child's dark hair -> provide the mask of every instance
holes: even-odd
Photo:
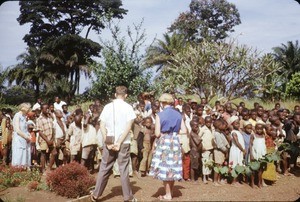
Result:
[[[223,121],[219,119],[218,119],[214,121],[213,125],[216,129],[220,129],[220,128],[223,123]]]
[[[78,115],[83,115],[83,110],[81,109],[76,109],[75,112],[76,117]]]
[[[190,126],[192,127],[194,125],[199,125],[199,121],[195,120],[196,119],[192,119],[190,122]]]
[[[152,122],[153,122],[152,118],[148,116],[149,117],[145,117],[144,120],[144,121],[149,120]]]
[[[243,108],[241,112],[241,113],[245,113],[249,114],[249,110],[247,108]]]

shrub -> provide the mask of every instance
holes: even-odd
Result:
[[[27,188],[31,191],[33,191],[37,190],[39,184],[40,183],[36,181],[32,181],[27,184]]]
[[[15,187],[21,185],[26,185],[28,182],[33,181],[38,181],[38,183],[41,179],[41,175],[38,170],[34,170],[30,171],[23,167],[2,166],[0,166],[0,167],[0,187],[4,188],[7,187]]]
[[[89,188],[95,184],[95,178],[91,175],[90,175],[88,171],[85,167],[81,165],[76,162],[71,162],[71,163],[64,166],[60,167],[53,171],[47,174],[46,180],[48,185],[50,188],[52,190],[59,195],[64,196],[70,198],[76,198],[76,197],[85,195],[89,193]]]

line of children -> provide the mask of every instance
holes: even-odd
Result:
[[[229,102],[222,106],[218,101],[212,109],[204,102],[199,105],[192,99],[190,104],[180,100],[180,106],[174,109],[182,110],[182,115],[188,130],[188,134],[179,134],[183,151],[183,180],[196,182],[200,176],[205,184],[213,180],[215,186],[221,186],[226,180],[220,173],[214,172],[213,167],[222,167],[225,163],[233,169],[238,165],[247,165],[254,160],[258,160],[268,153],[278,151],[281,143],[288,142],[297,146],[299,137],[300,117],[300,108],[296,106],[291,117],[288,117],[288,111],[280,109],[277,103],[274,109],[267,111],[257,104],[255,109],[248,110],[242,103],[235,110]],[[95,152],[101,152],[101,148],[98,118],[101,112],[101,107],[93,103],[90,107],[88,114],[84,115],[82,110],[78,109],[73,113],[68,113],[66,106],[63,106],[63,112],[55,110],[49,111],[49,105],[44,111],[44,116],[54,121],[52,128],[55,132],[55,141],[54,146],[57,153],[55,165],[59,166],[75,160],[90,168],[93,167]],[[132,142],[137,142],[132,145],[132,170],[140,177],[145,177],[148,171],[155,145],[154,127],[156,114],[160,109],[160,105],[156,102],[151,102],[151,108],[146,109],[145,104],[141,99],[136,106],[137,117],[132,130],[133,137]],[[281,161],[267,164],[266,168],[260,168],[255,174],[260,188],[268,182],[276,182],[278,173],[291,176],[291,171],[298,168],[296,162],[298,155],[290,151],[282,151],[281,156]],[[33,164],[41,164],[44,157],[47,162],[51,155],[48,148],[44,148],[46,156],[41,158],[41,138],[36,130],[36,120],[39,113],[27,115],[29,132],[32,136],[31,140]],[[9,118],[4,118],[6,126],[2,125],[2,149],[3,163],[10,163],[9,153],[11,142],[11,135],[12,129]],[[235,186],[240,186],[243,179],[237,177],[231,182]],[[250,186],[254,187],[255,175],[250,177]],[[142,138],[137,137],[141,134]]]

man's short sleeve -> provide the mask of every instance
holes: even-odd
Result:
[[[127,122],[132,120],[136,118],[136,115],[134,111],[132,106],[130,104],[128,108],[127,118]]]
[[[108,118],[108,114],[109,116],[108,111],[108,105],[106,105],[103,110],[99,117],[99,121],[107,122]]]

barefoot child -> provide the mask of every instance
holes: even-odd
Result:
[[[244,139],[245,145],[246,155],[245,153],[244,159],[245,165],[248,165],[250,161],[250,141],[253,130],[252,131],[252,126],[251,122],[247,121],[246,120],[243,124],[244,129],[242,133]]]
[[[191,151],[190,149],[191,168],[191,180],[195,182],[198,180],[199,175],[200,157],[201,152],[202,148],[202,141],[198,134],[199,134],[199,121],[194,119],[190,122],[191,129],[190,136],[190,145]]]
[[[139,175],[140,177],[144,177],[148,171],[149,165],[150,164],[149,157],[150,152],[152,147],[151,144],[151,137],[152,139],[154,135],[154,131],[152,126],[153,124],[152,118],[151,117],[148,117],[144,118],[144,126],[142,129],[143,135],[144,133],[143,143],[143,147],[142,152],[143,156],[141,162],[140,161],[139,172],[140,172]]]
[[[265,154],[266,156],[266,148],[264,132],[264,123],[260,120],[256,123],[255,128],[255,134],[252,135],[250,141],[250,157],[251,161],[261,159]],[[256,174],[258,178],[258,187],[261,188],[262,188],[262,176],[263,170],[262,166],[261,166],[258,171],[251,175],[251,186],[253,189],[254,185],[254,174]]]
[[[230,147],[228,142],[225,136],[222,132],[223,129],[225,129],[225,124],[222,123],[222,120],[219,119],[214,121],[214,125],[213,123],[215,129],[214,134],[215,139],[216,147],[214,150],[214,160],[215,164],[219,167],[224,163],[228,154],[228,151]],[[214,172],[214,184],[215,186],[219,186],[221,181],[221,177],[219,173],[218,172]]]
[[[232,116],[231,118],[230,116],[229,123],[233,128],[233,130],[231,132],[232,140],[232,144],[230,149],[229,158],[229,163],[232,164],[232,169],[234,169],[236,165],[243,165],[244,156],[246,152],[245,147],[245,143],[242,135],[240,131],[239,130],[240,125],[239,124],[239,118],[236,116]],[[236,186],[238,185],[237,178],[234,178],[231,184]]]
[[[265,138],[266,143],[267,153],[273,153],[275,150],[275,142],[277,135],[277,128],[269,124],[270,125],[266,125],[266,132],[267,134]],[[275,164],[274,162],[270,162],[272,163],[267,163],[267,165],[266,169],[263,173],[262,176],[263,180],[266,180],[271,183],[275,183],[276,179],[277,181],[277,176]],[[265,185],[265,183],[262,184]]]
[[[211,181],[213,180],[208,176],[210,175],[212,171],[211,167],[210,167],[213,162],[213,152],[215,141],[214,143],[214,138],[212,124],[212,120],[210,116],[206,116],[205,119],[205,125],[200,129],[200,133],[199,136],[201,137],[202,141],[202,169],[203,179],[203,183],[206,184],[208,183],[208,180]]]

